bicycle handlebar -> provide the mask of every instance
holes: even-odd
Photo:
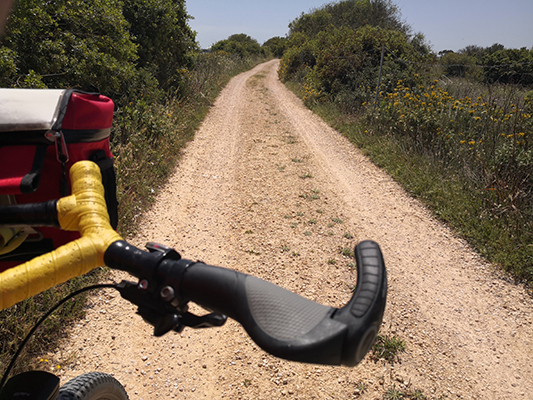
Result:
[[[63,229],[80,231],[82,237],[45,255],[0,273],[0,309],[6,308],[22,300],[101,265],[126,271],[140,279],[138,284],[126,282],[118,287],[122,296],[137,305],[139,314],[155,327],[155,335],[161,335],[172,329],[180,331],[185,326],[202,327],[223,325],[227,315],[240,323],[255,342],[267,352],[289,360],[314,363],[353,366],[360,362],[372,345],[381,325],[386,301],[387,285],[385,265],[378,245],[371,241],[361,242],[355,249],[358,278],[354,293],[349,303],[339,309],[322,305],[261,279],[235,271],[182,259],[174,250],[154,244],[148,246],[150,252],[140,250],[123,241],[109,224],[98,167],[93,162],[78,162],[71,169],[72,195],[57,201],[57,220]],[[197,317],[187,312],[187,304],[190,300],[215,312],[207,316]]]
[[[156,335],[161,335],[172,329],[179,330],[179,317],[168,319],[177,310],[186,311],[185,305],[190,301],[217,313],[229,316],[240,323],[255,342],[266,351],[283,359],[312,363],[353,366],[360,362],[373,343],[380,327],[386,302],[387,284],[386,272],[381,252],[378,245],[371,241],[361,242],[355,249],[358,277],[357,284],[351,300],[343,307],[339,309],[322,305],[259,278],[232,270],[183,259],[173,250],[163,246],[150,253],[142,251],[122,241],[111,244],[105,255],[106,265],[116,269],[124,270],[139,278],[141,284],[136,287],[150,299],[136,297],[142,294],[121,293],[126,298],[139,306],[139,314],[156,327]]]
[[[230,270],[198,263],[193,264],[186,269],[181,284],[182,296],[200,305],[229,316],[239,322],[255,342],[266,351],[276,356],[290,360],[312,363],[353,366],[359,363],[373,344],[381,324],[386,300],[387,285],[386,274],[380,249],[375,242],[365,241],[356,246],[358,279],[356,288],[351,300],[343,307],[339,309],[322,305],[271,283],[249,275]]]

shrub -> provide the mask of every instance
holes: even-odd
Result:
[[[270,52],[273,56],[277,58],[281,58],[286,50],[288,41],[286,38],[278,37],[273,37],[268,40],[264,43],[263,43],[262,47],[266,52]]]
[[[440,63],[443,65],[445,74],[450,77],[465,77],[471,74],[474,69],[472,66],[475,64],[475,60],[471,57],[465,54],[456,53],[452,51],[440,58]]]
[[[222,51],[231,54],[235,54],[243,58],[260,55],[264,53],[259,44],[256,40],[245,34],[234,34],[227,38],[229,39],[222,40],[212,45],[211,50],[212,52]]]
[[[89,91],[99,91],[115,98],[124,96],[136,74],[136,49],[128,30],[128,23],[122,14],[121,3],[116,0],[102,0],[87,2],[80,0],[49,2],[34,0],[19,2],[10,19],[5,36],[2,41],[3,54],[16,52],[16,57],[12,57],[16,65],[16,69],[0,70],[3,86],[18,86],[22,80],[27,85],[33,81],[37,87],[44,85],[51,88],[60,87],[75,87]],[[26,79],[29,74],[35,78]]]
[[[506,83],[528,85],[533,85],[533,50],[529,50],[525,48],[519,49],[502,49],[488,55],[483,58],[485,78],[486,82],[490,84],[495,83]]]

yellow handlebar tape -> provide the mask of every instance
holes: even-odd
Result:
[[[123,238],[110,227],[99,166],[90,161],[82,161],[73,165],[70,171],[70,175],[72,186],[72,195],[60,199],[57,205],[58,217],[61,228],[65,230],[75,230],[80,232],[81,238],[62,246],[51,252],[35,258],[25,263],[0,273],[0,311],[65,281],[84,274],[97,267],[104,265],[103,256],[109,245]]]

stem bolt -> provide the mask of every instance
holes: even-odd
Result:
[[[172,301],[175,297],[175,293],[174,289],[170,286],[166,286],[161,289],[160,295],[163,301],[169,302]]]

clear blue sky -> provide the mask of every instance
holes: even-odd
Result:
[[[508,48],[533,47],[533,0],[392,0],[400,9],[404,21],[412,27],[414,32],[423,33],[435,52],[446,49],[458,50],[468,45],[489,46],[497,42]],[[195,19],[190,21],[190,25],[197,33],[197,38],[202,48],[208,48],[214,43],[236,33],[244,33],[256,39],[261,44],[273,36],[285,36],[288,31],[288,24],[302,13],[330,2],[322,0],[186,0],[187,10]]]

